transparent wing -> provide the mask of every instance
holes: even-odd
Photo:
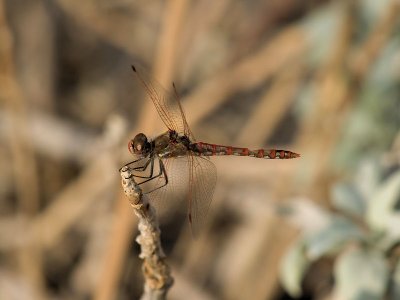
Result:
[[[163,88],[161,84],[154,79],[139,65],[132,65],[132,68],[136,76],[144,87],[149,97],[152,101],[161,119],[169,130],[173,130],[181,134],[184,134],[194,139],[193,135],[187,123],[184,112],[181,105],[178,94],[174,85],[174,93],[170,92]]]
[[[203,226],[210,206],[212,201],[217,179],[217,173],[215,165],[208,159],[198,156],[190,156],[189,165],[189,190],[188,195],[189,201],[188,214],[193,236],[197,236]]]
[[[145,192],[153,191],[147,195],[152,203],[156,208],[159,213],[163,214],[179,205],[180,207],[184,207],[183,202],[184,204],[187,197],[189,182],[189,157],[181,157],[177,158],[161,159],[166,172],[152,181],[150,185],[146,186],[143,190]],[[186,212],[183,208],[181,211]],[[156,160],[160,160],[158,156]]]
[[[184,132],[186,136],[190,138],[192,142],[195,142],[195,138],[187,122],[185,114],[182,106],[180,101],[180,97],[178,93],[174,82],[173,84],[174,90],[176,97],[176,98],[180,112],[183,121],[184,127]]]
[[[197,236],[203,226],[207,214],[213,197],[217,179],[216,167],[209,159],[192,155],[189,156],[164,159],[155,156],[153,163],[153,179],[141,184],[142,191],[147,194],[151,202],[162,215],[177,205],[184,207],[182,204],[187,199],[187,213],[193,236]],[[150,162],[145,172],[135,172],[135,175],[150,177],[151,164]],[[137,183],[148,179],[137,179]],[[165,169],[164,173],[161,168]]]

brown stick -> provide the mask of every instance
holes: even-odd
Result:
[[[140,233],[136,240],[141,246],[141,252],[139,257],[143,259],[142,269],[145,279],[145,285],[144,292],[141,298],[143,300],[150,299],[154,300],[159,299],[166,299],[166,294],[173,283],[173,279],[170,272],[170,268],[165,261],[165,255],[161,246],[160,235],[160,230],[158,224],[158,220],[154,209],[150,204],[147,197],[143,195],[141,190],[134,180],[130,167],[125,167],[121,170],[122,184],[126,196],[127,196],[139,220],[138,228]]]

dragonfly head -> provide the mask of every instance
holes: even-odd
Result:
[[[141,133],[139,133],[133,138],[135,139],[130,140],[128,144],[128,148],[131,153],[137,155],[146,155],[150,150],[151,146],[145,134]]]

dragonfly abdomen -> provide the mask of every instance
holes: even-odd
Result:
[[[198,155],[205,156],[233,155],[240,156],[246,156],[259,158],[270,159],[289,159],[299,157],[300,155],[296,153],[289,151],[285,150],[269,149],[265,149],[251,150],[247,148],[228,146],[219,145],[206,143],[202,142],[192,144],[192,148]]]

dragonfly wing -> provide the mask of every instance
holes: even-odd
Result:
[[[193,236],[197,236],[204,224],[209,208],[211,204],[217,180],[217,173],[215,165],[209,160],[199,156],[190,156],[189,165],[189,188],[188,195],[189,201],[188,214]]]
[[[160,159],[165,169],[160,176],[151,181],[151,183],[143,188],[143,192],[148,193],[148,196],[152,204],[156,207],[157,211],[163,214],[179,205],[181,207],[182,201],[186,200],[186,196],[188,191],[189,179],[188,157],[168,158],[168,159],[156,157],[157,163],[154,165],[158,165],[156,174],[161,173],[158,171],[160,164]]]
[[[144,87],[149,97],[152,101],[160,117],[166,126],[169,130],[173,130],[177,132],[182,134],[186,134],[189,130],[176,92],[175,93],[168,91],[162,87],[163,86],[154,79],[139,65],[132,66],[134,73],[139,81]]]
[[[173,83],[173,86],[176,97],[177,102],[181,116],[183,122],[184,130],[184,134],[191,139],[192,142],[196,142],[194,141],[196,140],[187,122],[186,118],[182,105],[180,101],[180,97],[176,88],[175,83]]]
[[[211,203],[217,180],[217,174],[215,165],[207,158],[191,155],[181,157],[174,157],[166,159],[155,156],[144,171],[134,171],[135,176],[149,177],[145,178],[134,177],[143,192],[147,194],[151,202],[162,215],[176,205],[187,199],[187,212],[193,236],[197,236],[203,225]],[[145,164],[148,161],[143,161],[141,165]]]

